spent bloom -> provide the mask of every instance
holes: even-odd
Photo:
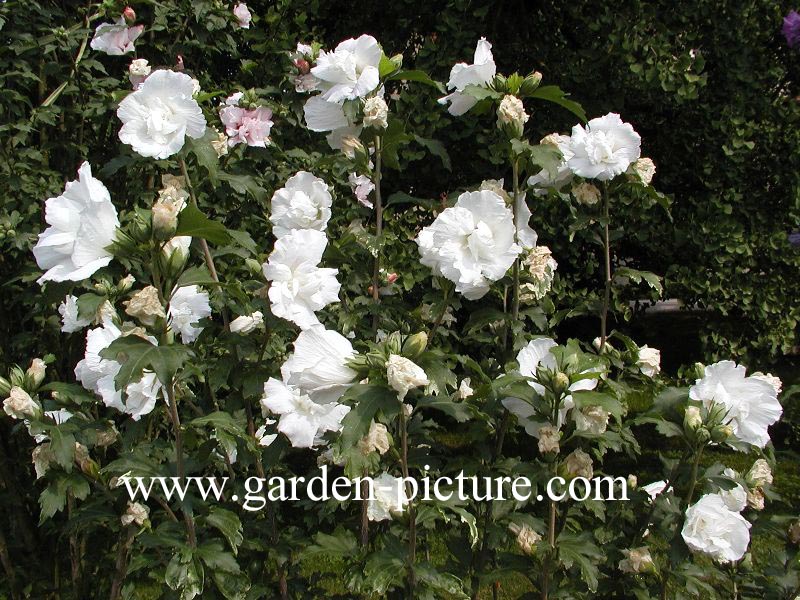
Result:
[[[371,499],[368,502],[367,512],[369,520],[374,521],[380,521],[392,518],[393,515],[402,513],[409,502],[402,479],[384,472],[374,480],[374,488]]]
[[[183,147],[186,137],[199,139],[205,134],[206,122],[198,103],[193,97],[194,89],[192,78],[185,74],[166,69],[160,69],[150,74],[138,89],[121,101],[116,113],[123,125],[119,132],[119,138],[123,143],[131,145],[134,151],[145,157],[164,159],[177,153]]]
[[[639,348],[637,360],[637,365],[643,374],[651,378],[655,377],[660,371],[660,361],[661,357],[660,352],[658,349],[648,347],[647,344]]]
[[[321,443],[321,435],[328,431],[340,431],[342,420],[351,408],[334,402],[325,404],[316,403],[309,396],[298,389],[271,377],[264,385],[264,397],[260,400],[265,416],[271,413],[280,416],[276,429],[288,437],[293,447],[310,448]]]
[[[589,406],[573,412],[573,417],[578,431],[583,431],[598,435],[605,432],[609,423],[610,414],[599,406]]]
[[[293,322],[303,330],[320,323],[315,312],[334,302],[338,302],[339,298],[340,283],[336,279],[338,269],[318,267],[327,244],[326,233],[313,229],[296,229],[279,238],[269,259],[263,266],[264,275],[271,284],[268,294],[273,314]]]
[[[471,381],[468,376],[461,381],[457,391],[458,397],[463,400],[470,397],[475,393],[471,386]]]
[[[136,90],[144,81],[151,72],[151,68],[147,60],[142,58],[134,59],[130,64],[128,69],[129,79],[134,90]]]
[[[147,506],[137,502],[131,502],[129,501],[125,512],[121,517],[121,522],[123,526],[134,524],[142,527],[149,518],[149,510]]]
[[[386,364],[387,379],[390,387],[398,393],[398,399],[402,402],[409,391],[414,388],[428,385],[430,382],[424,370],[409,359],[395,354],[391,354]]]
[[[8,396],[3,402],[3,408],[6,414],[15,419],[24,419],[34,417],[40,414],[41,410],[39,406],[24,389],[18,386],[13,386],[10,391]]]
[[[590,206],[598,203],[601,196],[600,190],[594,185],[588,182],[584,182],[572,187],[571,191],[576,200],[583,205]]]
[[[581,477],[591,479],[593,475],[593,465],[591,457],[580,449],[576,449],[565,458],[564,465],[567,475],[574,478]]]
[[[335,331],[325,329],[321,324],[300,332],[294,343],[294,352],[284,363],[281,368],[282,381],[308,395],[315,402],[322,404],[336,402],[352,384],[357,373],[347,366],[347,361],[357,355],[349,340]]]
[[[167,318],[158,294],[158,290],[154,286],[150,285],[141,290],[137,291],[126,303],[126,314],[140,321],[144,326],[153,326],[157,320]]]
[[[542,536],[535,531],[528,524],[518,525],[512,522],[509,526],[509,530],[515,535],[517,545],[522,552],[527,555],[534,555],[536,545],[542,540]]]
[[[624,557],[619,563],[619,568],[622,572],[629,573],[639,573],[654,569],[654,565],[652,557],[647,546],[642,547],[622,550]]]
[[[481,38],[477,44],[472,64],[458,63],[452,67],[447,85],[448,90],[454,90],[448,95],[439,99],[438,102],[443,105],[449,103],[448,112],[454,116],[460,116],[469,111],[477,102],[476,98],[464,92],[468,86],[475,86],[486,87],[496,75],[496,67],[491,50],[492,46],[485,38]]]
[[[45,442],[38,445],[32,450],[31,461],[34,466],[37,480],[38,479],[44,476],[52,464],[56,462],[55,455],[51,447],[50,442]]]
[[[690,399],[701,402],[707,410],[716,405],[721,405],[726,411],[724,423],[730,426],[736,439],[763,448],[770,441],[768,427],[778,421],[783,412],[773,386],[762,379],[752,376],[746,377],[746,368],[731,361],[721,361],[705,367],[703,378],[696,381],[695,385],[690,388]]]
[[[192,343],[204,328],[198,324],[201,320],[210,317],[211,311],[208,293],[195,284],[178,288],[173,293],[169,302],[168,313],[170,327],[180,335],[183,343]]]
[[[656,172],[656,167],[652,159],[644,157],[646,158],[640,158],[629,166],[629,172],[636,177],[643,183],[646,185],[650,184]]]
[[[40,284],[46,281],[79,281],[89,277],[99,269],[108,265],[113,255],[106,249],[112,244],[119,222],[116,209],[111,202],[109,192],[103,183],[92,176],[91,166],[85,161],[78,170],[78,179],[67,183],[62,195],[47,200],[45,204],[45,220],[50,226],[41,234],[33,252],[39,267],[47,271],[37,280]]]
[[[90,44],[90,47],[94,50],[100,51],[110,55],[119,56],[126,54],[135,50],[134,41],[140,36],[144,29],[143,25],[129,27],[123,15],[116,22],[100,24],[96,29]]]
[[[707,494],[687,509],[685,523],[681,533],[686,544],[693,551],[703,553],[722,563],[737,561],[744,556],[750,541],[750,523],[740,515],[738,511],[731,510],[718,494]]]
[[[382,96],[373,96],[366,100],[364,107],[364,115],[363,122],[364,126],[373,127],[377,129],[385,129],[388,125],[388,107]]]
[[[272,197],[270,221],[273,225],[273,233],[278,239],[294,230],[305,229],[312,229],[324,232],[331,216],[332,196],[326,183],[321,179],[306,171],[300,171],[287,180],[286,184],[275,192]]]
[[[471,300],[479,299],[489,291],[491,283],[503,277],[522,250],[515,242],[515,228],[512,213],[500,196],[490,190],[462,193],[454,206],[446,209],[439,214],[433,223],[422,230],[416,240],[421,256],[421,263],[431,268],[436,275],[445,277],[456,284],[456,290]]]
[[[538,429],[538,451],[543,454],[551,452],[557,454],[560,450],[559,442],[560,440],[560,433],[559,429],[551,425],[544,425]]]
[[[574,174],[586,178],[594,178],[600,180],[609,180],[625,172],[631,164],[639,158],[641,139],[630,124],[623,122],[618,114],[610,113],[604,116],[590,120],[585,128],[581,125],[574,126],[568,147],[573,156],[568,159],[568,165]]]
[[[348,177],[348,181],[355,196],[359,203],[370,209],[374,207],[373,203],[369,199],[369,195],[376,188],[371,178],[365,175],[357,175],[357,173],[350,173]]]
[[[766,460],[762,459],[757,459],[752,466],[745,478],[749,485],[753,487],[763,487],[766,485],[773,483],[773,475],[770,467]]]
[[[249,29],[252,17],[252,16],[246,4],[244,3],[237,3],[233,9],[233,13],[237,21],[238,27],[245,29]]]
[[[525,282],[521,287],[521,300],[526,301],[536,301],[540,300],[550,291],[558,264],[552,256],[550,249],[546,246],[534,246],[524,257],[522,264],[532,280],[531,282]]]
[[[371,421],[367,435],[362,438],[358,443],[359,450],[365,455],[375,452],[381,455],[385,454],[390,449],[390,442],[387,429],[384,424]]]
[[[233,333],[238,333],[244,335],[250,333],[263,325],[263,313],[260,311],[256,311],[249,315],[242,315],[230,322],[230,331]]]

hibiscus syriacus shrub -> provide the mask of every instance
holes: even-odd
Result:
[[[418,71],[366,33],[329,48],[302,39],[274,68],[285,68],[286,90],[201,85],[180,60],[173,68],[149,65],[146,34],[129,9],[95,28],[89,49],[132,59],[102,118],[113,121],[127,173],[83,162],[61,193],[44,201],[45,227],[33,247],[40,287],[65,336],[84,348],[63,381],[51,377],[52,354],[0,379],[4,413],[31,454],[39,495],[41,527],[60,532],[71,569],[69,582],[54,577],[70,597],[153,598],[365,597],[478,598],[518,585],[532,597],[736,598],[760,589],[771,597],[791,597],[797,586],[798,523],[764,507],[781,504],[773,486],[769,427],[781,418],[780,380],[729,361],[697,366],[677,381],[661,373],[660,353],[609,327],[609,314],[623,303],[621,288],[636,285],[658,298],[661,278],[616,261],[612,223],[619,203],[641,202],[644,209],[669,210],[669,201],[653,188],[655,165],[641,154],[641,136],[615,112],[587,120],[582,108],[539,72],[502,74],[497,70],[489,41],[480,38],[471,61],[455,64],[445,85]],[[482,119],[497,175],[427,203],[406,190],[387,190],[385,180],[406,152],[426,152],[446,166],[451,159],[441,143],[413,133],[397,99],[408,86],[420,86],[438,98],[438,111],[456,127],[466,113]],[[556,339],[555,325],[565,316],[548,297],[559,283],[558,258],[537,238],[537,209],[545,202],[567,202],[575,221],[562,232],[593,231],[604,260],[596,298],[574,308],[597,319],[596,339]],[[314,477],[328,471],[351,480],[370,476],[378,483],[373,498],[278,501],[263,487],[264,502],[243,506],[247,477]],[[604,475],[628,487],[624,500],[605,502],[587,493],[583,501],[543,496],[553,478],[569,483]],[[191,489],[185,496],[158,489],[148,498],[130,498],[138,477],[229,478],[221,497]],[[10,595],[52,593],[50,574],[22,573],[4,558]],[[563,109],[564,127],[560,132],[537,131],[533,111],[545,101]],[[253,153],[271,153],[281,176],[269,192],[248,160]],[[458,477],[501,478],[499,500],[473,489],[459,499]],[[115,177],[140,178],[141,202],[126,203],[108,187]],[[251,27],[252,13],[241,3],[214,16],[238,31]],[[433,497],[416,493],[409,477],[448,480]],[[679,453],[656,466],[641,462],[642,448],[655,446]],[[308,132],[326,141],[325,153],[284,143]],[[521,474],[533,483],[527,501],[510,496],[511,481]],[[754,559],[752,539],[759,533],[772,545]],[[237,214],[247,202],[264,208],[258,216]],[[738,452],[746,469],[726,466]]]

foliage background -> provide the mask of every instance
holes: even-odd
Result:
[[[656,186],[674,199],[670,217],[656,207],[645,216],[632,207],[615,216],[626,228],[615,246],[628,265],[665,276],[665,298],[677,298],[693,310],[657,318],[624,304],[617,307],[618,327],[639,341],[660,348],[668,372],[696,361],[735,356],[752,368],[778,372],[787,384],[797,379],[799,252],[789,244],[788,233],[800,229],[800,106],[797,102],[800,55],[787,47],[779,29],[789,4],[767,0],[702,0],[688,4],[626,0],[594,2],[451,0],[444,2],[289,1],[247,3],[256,18],[250,31],[233,32],[220,1],[134,2],[141,23],[153,23],[140,42],[151,64],[173,65],[179,53],[204,90],[230,92],[236,84],[290,103],[286,53],[300,40],[332,44],[365,31],[379,39],[388,53],[403,52],[407,67],[423,69],[443,81],[454,63],[470,57],[477,37],[492,40],[499,71],[536,69],[579,101],[591,116],[617,111],[643,136],[643,155],[652,157],[658,168]],[[119,208],[150,205],[154,181],[143,186],[152,167],[118,144],[116,118],[107,108],[114,91],[125,88],[128,59],[86,51],[76,62],[94,5],[78,2],[10,2],[0,5],[0,191],[0,372],[50,351],[56,355],[57,378],[67,380],[83,352],[82,341],[61,335],[54,305],[64,296],[55,285],[44,299],[34,281],[39,274],[30,250],[43,226],[43,200],[58,193],[84,158],[96,166]],[[452,157],[449,169],[439,160],[423,160],[424,148],[411,144],[401,156],[401,170],[387,173],[384,188],[432,201],[416,205],[396,204],[388,216],[392,231],[410,234],[431,219],[430,209],[442,195],[484,179],[508,176],[488,152],[481,117],[466,115],[457,123],[436,105],[430,89],[419,86],[402,91],[397,112],[409,116],[408,131],[441,141]],[[212,211],[230,227],[258,231],[271,193],[296,169],[318,164],[325,140],[294,126],[298,112],[285,111],[274,129],[277,148],[247,153],[235,168],[253,174],[266,193],[244,194],[232,181],[219,187]],[[560,264],[552,316],[589,298],[600,277],[600,247],[589,230],[578,231],[571,243],[565,233],[573,220],[567,203],[544,199],[534,210],[533,224]],[[8,546],[49,547],[42,560],[56,560],[61,541],[54,531],[36,530],[37,501],[32,476],[18,466],[28,464],[28,449],[17,446],[5,421],[0,426],[0,499],[19,520],[0,519],[0,534],[14,530]],[[578,309],[558,323],[559,334],[593,338],[597,323]],[[798,394],[786,394],[789,420],[776,438],[780,449],[798,443]],[[424,278],[413,253],[397,251],[395,266],[409,295],[414,293],[415,276]],[[542,135],[563,127],[564,114],[545,105],[531,115]],[[480,305],[468,305],[457,315],[463,324]],[[63,91],[51,102],[46,99],[64,83]],[[347,174],[328,172],[341,183]],[[107,1],[110,13],[123,7]],[[367,285],[354,279],[345,285]]]

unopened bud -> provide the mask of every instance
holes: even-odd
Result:
[[[723,443],[731,436],[733,432],[732,428],[728,425],[719,425],[714,427],[711,431],[710,435],[713,442],[718,443]]]
[[[301,74],[305,74],[309,73],[310,69],[310,65],[308,61],[302,58],[299,58],[294,61],[294,64],[298,70]]]
[[[699,443],[704,444],[711,440],[711,435],[709,431],[705,428],[701,427],[695,433],[695,438]]]
[[[684,420],[684,428],[689,431],[697,430],[702,424],[702,418],[700,409],[695,406],[688,406],[685,411]]]
[[[409,358],[416,358],[425,351],[428,341],[428,335],[425,331],[408,336],[405,341],[402,348],[402,354]]]
[[[0,397],[7,397],[12,387],[11,383],[5,378],[0,376]]]
[[[553,390],[558,397],[565,392],[568,388],[570,384],[569,378],[564,372],[559,372],[554,375],[553,381]]]
[[[126,6],[122,13],[122,15],[125,20],[129,25],[134,23],[136,19],[136,14],[134,10],[131,6]]]
[[[539,71],[534,71],[525,78],[521,86],[520,91],[521,95],[528,95],[533,93],[539,86],[542,80],[542,75]]]
[[[26,378],[30,385],[32,390],[36,390],[43,381],[45,377],[46,367],[44,361],[38,358],[34,358],[31,363],[31,364],[26,372]]]

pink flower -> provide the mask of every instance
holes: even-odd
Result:
[[[233,146],[242,143],[255,147],[264,147],[270,143],[269,135],[273,124],[272,117],[273,113],[270,109],[263,107],[250,110],[233,105],[228,105],[221,109],[220,117],[225,127],[229,146]]]
[[[89,47],[95,50],[104,52],[110,55],[120,56],[126,54],[135,50],[134,41],[140,36],[144,29],[143,25],[132,27],[128,27],[124,16],[121,16],[116,23],[104,23],[98,26]]]
[[[371,209],[373,208],[373,204],[369,199],[369,195],[375,188],[375,186],[371,179],[365,175],[358,175],[355,173],[350,173],[348,178],[352,190],[358,201],[364,206]]]
[[[233,12],[234,16],[238,19],[238,25],[240,28],[249,29],[252,16],[246,4],[242,3],[234,5]]]

